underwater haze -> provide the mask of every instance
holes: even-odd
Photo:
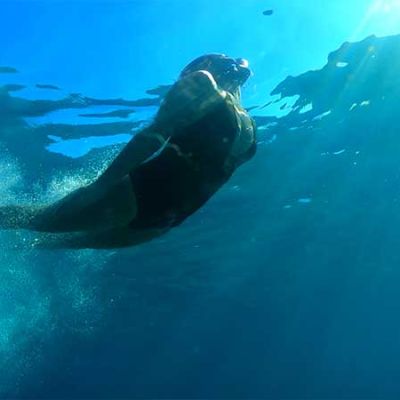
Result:
[[[220,53],[248,59],[253,75],[242,90],[242,102],[257,123],[258,151],[204,207],[166,235],[140,246],[109,250],[40,250],[36,234],[22,230],[0,232],[0,398],[241,398],[400,398],[400,7],[400,0],[0,0],[0,206],[54,200],[96,177],[137,131],[152,119],[165,94],[184,66],[201,54]]]

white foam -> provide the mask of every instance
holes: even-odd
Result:
[[[309,103],[305,105],[299,110],[299,114],[303,114],[305,113],[313,110],[313,106],[312,103]]]
[[[312,202],[312,199],[310,198],[300,198],[296,201],[299,203],[304,204],[308,204]]]
[[[313,120],[321,120],[332,113],[332,111],[330,110],[327,111],[318,115],[313,118]]]
[[[344,153],[345,151],[346,153],[346,149],[343,149],[339,150],[335,152],[331,153],[334,155],[339,155]]]

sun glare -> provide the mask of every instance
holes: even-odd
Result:
[[[381,13],[385,14],[390,13],[392,14],[397,13],[397,16],[400,16],[400,0],[376,0],[373,4],[371,8],[372,13]]]
[[[400,33],[400,0],[371,0],[367,9],[362,19],[354,31],[351,39],[355,40],[359,40],[364,37],[371,34],[377,34],[378,36],[382,36],[396,34]]]

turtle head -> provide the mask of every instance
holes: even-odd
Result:
[[[248,61],[242,58],[235,59],[222,54],[208,54],[199,57],[194,60],[183,69],[180,76],[181,78],[195,71],[204,70],[209,72],[215,80],[219,88],[230,92],[233,94],[239,93],[241,87],[251,75]]]

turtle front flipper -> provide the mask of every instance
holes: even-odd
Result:
[[[219,90],[213,76],[207,71],[202,70],[193,72],[182,78],[173,85],[164,100],[155,119],[155,125],[163,127],[163,131],[167,130],[172,131],[183,128],[196,122],[209,112],[226,98],[226,92]]]

